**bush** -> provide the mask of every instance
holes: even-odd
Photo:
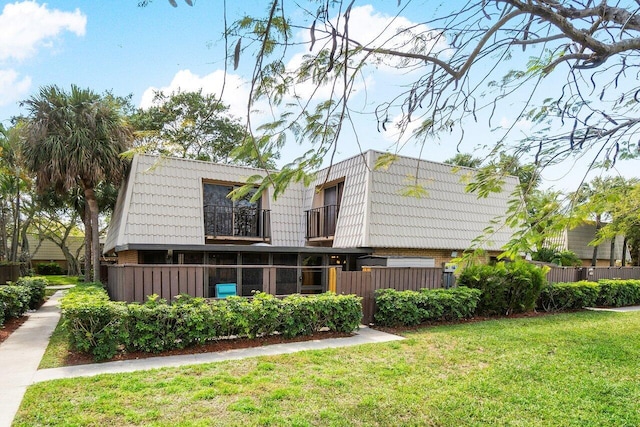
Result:
[[[100,284],[89,283],[71,288],[61,302],[61,307],[64,320],[63,324],[69,334],[70,344],[73,349],[92,354],[96,360],[109,359],[115,355],[119,346],[124,339],[122,321],[126,313],[126,307],[121,303],[111,302],[106,292]]]
[[[537,306],[546,311],[553,311],[577,309],[596,305],[600,288],[597,283],[588,281],[581,281],[579,282],[550,284],[544,287],[537,302]]]
[[[481,294],[479,290],[461,286],[456,288],[413,291],[399,291],[392,289],[384,289],[376,291],[375,299],[377,310],[374,316],[377,323],[386,326],[402,325],[407,326],[416,325],[428,321],[454,320],[472,317],[476,309]]]
[[[523,261],[517,261],[508,263],[500,262],[494,266],[486,265],[480,265],[468,267],[463,270],[458,280],[459,285],[480,289],[482,293],[477,310],[480,315],[508,315],[514,313],[524,312],[533,309],[542,289],[546,283],[545,271],[541,268]]]
[[[28,305],[30,309],[37,309],[44,299],[45,292],[48,282],[46,278],[42,277],[20,277],[16,282],[16,286],[23,286],[28,288],[30,293],[30,299]]]
[[[617,307],[640,304],[640,280],[598,280],[599,292],[596,304],[599,306],[604,306]]]
[[[93,354],[97,360],[112,357],[120,347],[134,351],[157,352],[178,348],[231,336],[252,338],[279,332],[288,337],[315,332],[325,327],[332,331],[350,332],[358,327],[362,314],[360,297],[328,294],[305,297],[296,295],[280,300],[271,295],[257,293],[254,298],[231,297],[209,302],[203,299],[180,294],[172,304],[153,295],[145,304],[126,304],[110,302],[106,293],[101,287],[84,285],[75,287],[62,301],[62,309],[72,348]]]
[[[43,275],[61,275],[65,273],[62,268],[58,263],[54,262],[49,262],[47,263],[40,263],[36,264],[35,269],[36,274]]]
[[[0,303],[3,307],[3,318],[5,319],[22,316],[28,309],[31,296],[31,293],[29,288],[23,286],[9,285],[0,286]]]

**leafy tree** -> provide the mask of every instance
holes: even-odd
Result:
[[[12,262],[20,261],[23,255],[27,256],[29,251],[26,236],[26,232],[35,213],[31,206],[31,200],[30,193],[32,185],[32,178],[24,166],[20,153],[20,143],[17,126],[6,130],[0,126],[0,244],[0,260],[5,258]]]
[[[354,89],[374,66],[383,65],[404,71],[412,83],[397,86],[396,94],[381,102],[375,112],[377,127],[388,128],[392,117],[400,117],[392,123],[406,132],[418,121],[415,139],[422,144],[436,134],[454,131],[464,137],[463,119],[475,119],[482,110],[517,100],[516,121],[527,118],[544,132],[523,138],[513,149],[516,156],[530,155],[536,166],[543,167],[595,147],[602,153],[602,164],[611,164],[620,158],[636,154],[636,143],[631,138],[640,124],[635,96],[640,88],[634,78],[625,73],[637,65],[636,49],[640,46],[640,18],[635,13],[637,5],[631,2],[613,5],[583,1],[560,2],[507,0],[479,1],[426,8],[408,2],[399,2],[396,20],[409,15],[413,21],[408,27],[371,29],[376,33],[360,41],[351,29],[356,25],[350,19],[357,2],[300,2],[290,5],[283,0],[271,0],[265,16],[248,16],[237,21],[230,31],[239,40],[230,56],[234,64],[254,58],[251,102],[262,100],[282,109],[283,113],[267,130],[278,147],[280,134],[288,131],[314,148],[289,167],[301,172],[317,167],[319,160],[334,151],[344,127],[355,111],[351,102]],[[301,40],[293,35],[294,31],[307,31],[308,53],[291,68],[286,50]],[[300,83],[317,87],[310,97],[287,103]],[[507,139],[501,136],[493,146],[496,156],[505,151]],[[513,70],[506,71],[499,65],[512,58],[517,62]],[[286,170],[274,178],[286,180],[298,175]],[[535,96],[544,86],[549,97],[542,100]],[[548,132],[550,124],[559,127],[557,132]],[[527,51],[518,55],[516,47]]]
[[[194,92],[180,92],[167,95],[161,92],[156,92],[153,106],[147,109],[138,109],[130,118],[131,124],[136,130],[136,144],[138,149],[149,153],[208,161],[219,163],[230,163],[270,168],[275,169],[274,159],[278,156],[270,156],[266,163],[250,154],[257,154],[253,150],[246,155],[242,155],[234,150],[249,137],[243,124],[238,120],[231,117],[228,112],[229,107],[225,105],[214,95],[203,95],[201,90]]]
[[[582,265],[582,262],[575,252],[567,250],[563,250],[555,248],[540,248],[532,254],[532,259],[536,261],[551,263],[561,266],[578,266]]]
[[[91,236],[91,244],[86,246],[87,255],[85,262],[92,261],[94,282],[100,279],[100,261],[98,217],[99,209],[95,190],[101,181],[119,184],[125,172],[126,163],[119,155],[129,148],[132,138],[132,131],[124,120],[121,102],[108,95],[101,96],[88,89],[82,89],[73,85],[69,93],[55,86],[43,86],[38,93],[22,103],[28,111],[23,134],[23,153],[27,168],[36,174],[37,189],[42,192],[52,189],[63,196],[75,187],[81,188],[86,201],[85,234]],[[85,274],[88,275],[90,269],[86,268]]]
[[[640,183],[635,178],[617,186],[612,192],[612,195],[606,199],[606,209],[610,215],[609,222],[600,229],[596,242],[600,242],[606,239],[614,239],[618,235],[624,235],[622,263],[626,263],[626,252],[627,246],[629,247],[633,265],[640,265]]]
[[[471,154],[465,153],[457,153],[455,156],[444,161],[444,163],[450,164],[458,166],[473,168],[477,168],[481,166],[483,159],[475,157]]]
[[[596,177],[589,183],[584,183],[575,194],[575,200],[578,205],[579,218],[592,220],[595,222],[596,234],[600,236],[600,231],[604,225],[604,222],[609,222],[613,220],[613,214],[614,206],[619,202],[621,197],[626,191],[628,184],[624,178],[620,177],[608,177],[606,178]],[[592,242],[594,246],[591,265],[595,266],[597,261],[598,247],[603,239],[597,238]],[[612,267],[615,263],[614,253],[615,245],[615,235],[610,239],[611,245],[611,255],[610,264]]]
[[[465,141],[465,123],[486,119],[489,128],[496,125],[495,109],[505,105],[515,116],[507,129],[488,144],[493,160],[478,177],[475,187],[481,196],[501,188],[501,155],[506,154],[534,167],[529,180],[520,179],[528,193],[534,189],[539,169],[570,159],[588,159],[589,167],[611,167],[619,160],[638,156],[637,133],[640,128],[640,87],[634,71],[639,65],[640,25],[637,2],[624,1],[613,4],[583,0],[556,1],[538,0],[473,0],[462,4],[444,2],[432,8],[410,0],[397,2],[397,12],[384,26],[369,28],[367,34],[356,33],[355,9],[365,2],[333,2],[270,0],[263,16],[244,16],[225,31],[225,37],[238,40],[227,56],[236,68],[240,62],[252,63],[250,109],[259,102],[269,103],[271,110],[282,113],[274,121],[251,131],[262,132],[250,147],[277,152],[291,135],[300,143],[311,146],[307,152],[275,174],[270,174],[263,185],[274,185],[276,196],[292,180],[300,180],[317,168],[343,144],[359,142],[357,129],[350,138],[341,137],[345,129],[353,128],[352,117],[360,113],[371,113],[353,102],[375,67],[391,68],[408,80],[404,84],[386,85],[391,94],[376,102],[374,125],[382,132],[393,126],[402,133],[411,133],[416,144],[424,144],[443,134]],[[523,137],[515,134],[517,122],[528,120],[535,129]],[[290,56],[292,46],[304,44],[308,53],[292,62]],[[306,84],[305,96],[296,91]],[[525,207],[515,201],[514,210]],[[405,142],[398,138],[398,149]],[[517,225],[515,215],[510,225]],[[591,159],[585,155],[591,148]],[[301,40],[298,34],[308,35]]]

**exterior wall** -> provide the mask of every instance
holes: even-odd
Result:
[[[425,249],[403,248],[375,248],[373,255],[378,256],[395,256],[418,257],[427,257],[434,258],[436,267],[440,266],[444,263],[449,262],[453,259],[452,253],[457,251],[457,256],[461,256],[464,250]],[[491,257],[495,257],[499,255],[500,251],[487,251],[486,261],[488,262]]]
[[[137,264],[139,263],[138,252],[137,250],[129,250],[125,251],[122,251],[117,254],[118,258],[117,263],[120,264]]]

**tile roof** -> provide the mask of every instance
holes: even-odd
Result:
[[[317,188],[328,182],[344,180],[344,187],[333,247],[338,248],[392,248],[465,249],[495,219],[505,214],[508,200],[517,183],[517,177],[507,177],[503,191],[483,198],[465,192],[464,176],[473,173],[473,169],[463,168],[456,169],[450,165],[404,157],[400,157],[386,169],[374,169],[375,162],[382,152],[368,151],[318,172],[315,182],[308,188],[293,182],[276,201],[266,195],[271,213],[272,246],[305,247],[305,210],[312,208]],[[256,169],[191,160],[137,155],[133,161],[128,181],[121,189],[105,245],[105,250],[128,244],[193,245],[204,244],[202,181],[207,180],[242,183],[250,176],[261,172]],[[418,174],[418,182],[426,188],[428,195],[419,198],[403,195],[411,176]],[[486,249],[498,249],[509,240],[512,231],[504,227],[491,237],[492,244],[485,244]]]

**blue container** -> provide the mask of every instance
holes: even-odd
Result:
[[[215,285],[215,294],[217,298],[225,298],[231,296],[237,296],[237,289],[236,291],[237,285],[234,283],[221,283]]]

